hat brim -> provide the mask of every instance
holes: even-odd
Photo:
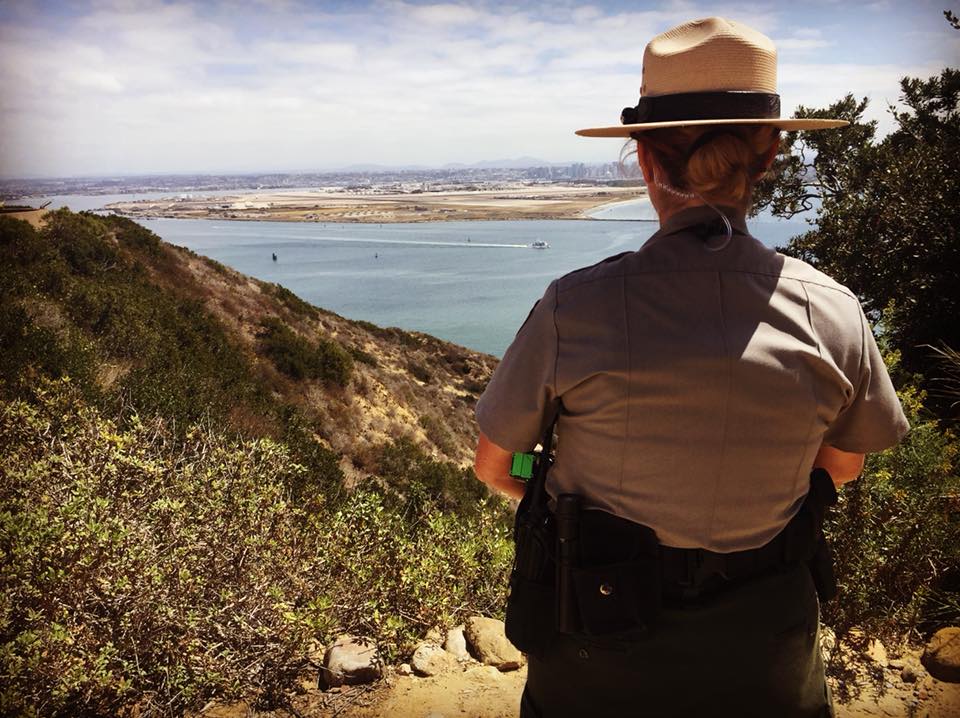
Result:
[[[633,133],[664,128],[687,126],[702,126],[735,124],[742,125],[771,125],[783,130],[808,130],[831,129],[845,126],[849,124],[847,120],[810,118],[796,119],[764,118],[752,118],[748,119],[686,120],[671,121],[589,128],[576,130],[575,134],[586,137],[630,137]]]

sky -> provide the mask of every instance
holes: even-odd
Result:
[[[390,0],[310,2],[297,0],[94,0],[70,2],[0,0],[0,177],[108,176],[159,173],[216,173],[320,171],[358,164],[438,166],[527,156],[553,162],[603,162],[617,159],[620,140],[576,138],[575,128],[619,123],[620,108],[637,102],[644,45],[652,36],[689,19],[718,15],[744,22],[773,38],[779,53],[779,85],[784,117],[799,106],[822,107],[850,93],[871,99],[868,117],[879,121],[881,133],[891,128],[887,105],[898,101],[901,76],[930,77],[946,66],[960,67],[960,33],[947,25],[942,10],[960,11],[956,0],[807,0],[803,2],[422,2]]]

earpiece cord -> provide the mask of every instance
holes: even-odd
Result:
[[[732,240],[733,230],[731,223],[724,213],[715,206],[704,199],[701,195],[697,194],[696,197],[700,199],[704,204],[718,213],[724,224],[725,228],[726,236],[722,244],[718,246],[711,246],[704,239],[704,247],[709,251],[721,251],[727,247]]]
[[[680,198],[696,198],[715,211],[720,217],[724,223],[726,236],[722,244],[718,246],[711,246],[704,240],[704,247],[709,251],[721,251],[727,247],[732,240],[733,230],[731,223],[724,213],[715,206],[709,202],[701,194],[681,191],[667,184],[657,180],[656,184],[658,188]]]

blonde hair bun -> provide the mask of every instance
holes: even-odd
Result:
[[[774,127],[751,125],[727,125],[722,128],[680,127],[648,131],[636,135],[637,141],[642,142],[649,148],[674,188],[697,195],[710,203],[739,206],[749,203],[754,184],[764,167],[764,156],[780,132]]]

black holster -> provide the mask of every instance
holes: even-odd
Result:
[[[821,603],[831,600],[837,595],[838,588],[834,570],[834,563],[831,548],[823,531],[823,527],[830,508],[837,503],[838,496],[836,488],[830,475],[826,470],[819,468],[812,471],[810,490],[804,502],[804,506],[800,511],[809,511],[814,526],[813,541],[813,548],[806,562],[809,569]]]
[[[524,495],[517,509],[514,526],[515,558],[509,582],[505,621],[505,636],[523,653],[538,654],[544,649],[546,641],[556,628],[555,581],[556,574],[555,553],[555,518],[548,505],[548,496],[545,489],[546,475],[551,462],[550,453],[553,430],[553,423],[548,428],[542,443],[542,450],[536,462],[533,477],[528,481]]]
[[[518,508],[514,530],[516,557],[511,575],[506,615],[506,636],[525,653],[539,654],[555,631],[628,639],[648,633],[664,605],[692,604],[740,582],[799,563],[807,564],[821,602],[831,599],[837,592],[830,549],[822,528],[827,513],[838,497],[830,475],[823,468],[812,471],[810,490],[799,512],[771,542],[757,549],[723,554],[701,549],[683,549],[661,546],[651,528],[596,509],[583,509],[577,496],[569,494],[558,496],[556,514],[550,510],[544,484],[549,463],[549,441],[545,439],[541,463]]]

